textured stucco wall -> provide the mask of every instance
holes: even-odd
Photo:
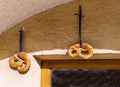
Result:
[[[0,34],[11,27],[12,27],[25,19],[39,12],[43,11],[47,9],[61,4],[72,0],[0,0],[0,22],[1,20],[0,25]]]
[[[120,4],[119,6],[120,2],[119,0],[92,0],[93,1],[85,0],[75,0],[72,2],[70,2],[45,11],[35,15],[29,18],[22,22],[0,35],[0,46],[1,44],[0,51],[0,58],[4,58],[14,54],[14,53],[18,52],[19,46],[18,44],[19,40],[19,35],[18,31],[20,27],[25,27],[24,37],[23,46],[23,51],[28,52],[32,52],[44,50],[59,49],[63,49],[67,48],[72,44],[79,41],[78,32],[78,18],[73,14],[77,12],[78,12],[78,6],[80,5],[82,6],[84,18],[83,17],[82,25],[83,41],[89,43],[95,48],[101,49],[105,49],[120,50],[120,45],[119,47],[120,41],[120,20]]]
[[[0,86],[1,87],[4,85],[3,83],[8,86],[3,86],[6,87],[14,87],[14,86],[26,87],[30,86],[33,87],[32,81],[35,85],[35,80],[28,77],[37,77],[36,81],[39,81],[37,84],[39,84],[40,81],[40,69],[36,62],[33,60],[31,60],[33,64],[31,67],[31,69],[27,74],[23,75],[17,74],[19,73],[9,68],[8,63],[9,56],[13,55],[14,53],[18,52],[19,46],[19,33],[18,31],[20,27],[25,27],[25,30],[23,40],[23,51],[28,52],[32,52],[45,50],[60,49],[66,49],[72,44],[79,41],[78,32],[78,18],[72,14],[78,12],[78,6],[82,4],[83,14],[85,17],[84,16],[82,24],[83,40],[83,41],[91,44],[94,48],[101,49],[108,49],[120,51],[120,45],[119,47],[120,41],[120,25],[119,27],[120,21],[120,5],[120,1],[118,0],[75,0],[74,1],[69,3],[58,6],[37,14],[27,19],[15,26],[0,35],[0,59],[5,59],[0,61],[0,83],[1,81]],[[13,19],[9,20],[9,22],[6,22],[6,24],[17,19],[16,16],[13,16]],[[29,81],[26,83],[21,84],[26,79]],[[10,82],[11,80],[11,84],[9,84],[9,86],[5,82]],[[27,83],[29,82],[30,80],[31,84]],[[20,85],[17,84],[21,82]],[[31,57],[34,59],[31,55],[30,59]],[[1,23],[5,24],[4,22]]]

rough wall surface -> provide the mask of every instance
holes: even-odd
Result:
[[[0,34],[11,27],[12,27],[25,19],[37,13],[53,7],[61,4],[67,2],[72,1],[70,0],[0,0],[0,22],[1,20],[0,25]]]
[[[31,52],[43,50],[60,49],[68,48],[71,44],[78,42],[79,42],[78,29],[78,17],[74,16],[75,15],[73,14],[78,12],[78,6],[81,4],[84,17],[82,21],[82,36],[83,42],[86,42],[90,44],[95,48],[103,49],[107,49],[120,50],[120,45],[119,47],[120,41],[120,20],[120,1],[118,0],[75,0],[71,2],[48,10],[35,15],[29,18],[17,25],[0,35],[0,43],[1,47],[0,48],[0,57],[1,59],[14,54],[14,53],[18,52],[19,47],[18,43],[19,39],[19,35],[18,31],[20,27],[25,27],[24,37],[23,50],[23,51],[27,52]]]

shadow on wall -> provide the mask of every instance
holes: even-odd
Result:
[[[90,44],[95,48],[102,49],[109,49],[116,50],[120,51],[120,45],[119,47],[120,41],[120,29],[119,31],[120,25],[120,10],[120,4],[119,6],[120,1],[116,0],[112,0],[111,2],[108,0],[103,1],[99,0],[90,0],[92,1],[86,0],[73,0],[75,1],[69,3],[58,6],[40,13],[33,16],[27,19],[0,35],[0,46],[1,44],[0,51],[0,58],[4,58],[8,56],[12,55],[17,52],[18,52],[19,46],[19,36],[18,29],[21,27],[25,27],[25,30],[23,44],[23,51],[28,52],[33,52],[42,50],[61,49],[65,49],[69,47],[71,45],[77,42],[79,42],[78,27],[78,17],[73,14],[78,12],[78,6],[81,5],[82,7],[84,17],[82,21],[82,36],[83,42],[86,42]]]

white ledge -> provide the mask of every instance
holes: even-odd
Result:
[[[35,55],[65,55],[67,51],[67,49],[56,49],[52,50],[44,50],[30,53],[28,54]],[[109,54],[107,53],[114,54],[120,54],[120,51],[107,49],[94,49],[94,52],[92,53],[97,54]]]

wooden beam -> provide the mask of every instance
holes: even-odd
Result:
[[[120,69],[120,60],[108,59],[110,60],[105,59],[107,60],[103,60],[99,59],[100,60],[44,60],[40,63],[45,66],[41,68],[49,68],[53,69],[51,68],[56,69],[65,69],[63,68],[68,69],[74,69],[72,68],[77,69],[75,68],[80,69]]]
[[[40,56],[36,56],[37,62],[40,64],[41,68],[41,87],[51,87],[51,69],[113,69],[111,70],[116,69],[120,69],[120,61],[119,57],[120,55],[109,55],[111,54],[107,55],[96,55],[97,58],[96,58],[97,59],[93,58],[87,60],[79,58],[71,58],[65,55],[54,55]],[[101,57],[100,57],[98,56],[103,56]],[[93,56],[95,57],[95,55]],[[102,57],[104,56],[106,57]]]
[[[41,87],[51,87],[51,72],[49,68],[42,68],[41,71]]]
[[[75,59],[76,60],[82,59],[84,58],[76,57],[72,58],[66,55],[35,55],[34,57],[41,60],[63,60],[68,59],[66,60],[71,60]],[[93,59],[120,59],[120,54],[94,54],[92,58],[91,58],[88,60]]]

